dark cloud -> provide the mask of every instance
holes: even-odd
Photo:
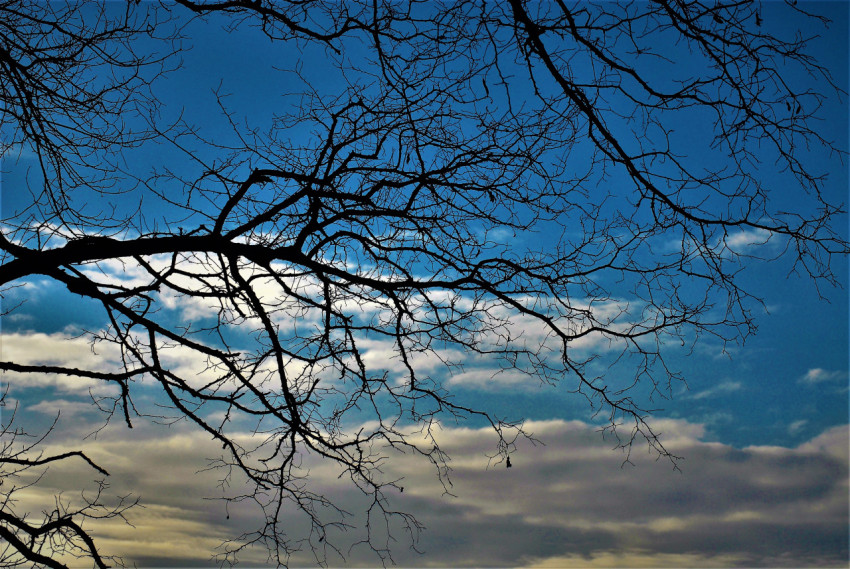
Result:
[[[821,437],[821,443],[792,448],[758,447],[734,449],[721,444],[700,442],[692,425],[680,422],[680,431],[693,433],[676,442],[676,452],[686,457],[680,473],[650,456],[631,456],[636,465],[619,468],[622,456],[612,451],[584,424],[551,422],[538,430],[547,447],[521,449],[512,469],[485,469],[486,459],[455,464],[453,492],[458,498],[437,498],[425,479],[414,483],[425,485],[416,501],[410,500],[410,508],[429,529],[420,542],[429,563],[437,560],[450,566],[521,566],[533,559],[560,558],[592,560],[599,555],[637,551],[646,559],[657,558],[660,566],[669,555],[729,564],[754,566],[834,564],[848,561],[847,428],[834,429]],[[447,433],[446,450],[455,457],[474,455],[471,432]],[[445,511],[445,501],[453,504],[452,511]],[[403,562],[417,564],[413,556]]]
[[[403,478],[404,494],[389,490],[391,508],[413,513],[426,527],[415,552],[399,526],[392,541],[394,561],[403,566],[501,567],[626,566],[799,566],[847,564],[848,558],[848,427],[834,428],[798,448],[752,447],[741,449],[702,441],[702,426],[673,420],[659,422],[671,450],[685,457],[680,470],[636,447],[627,466],[623,457],[587,423],[552,421],[526,425],[546,446],[522,445],[512,457],[513,469],[487,459],[494,440],[486,430],[444,429],[437,438],[452,457],[452,496],[444,494],[428,464],[410,455],[393,455],[386,463],[386,479]],[[231,510],[227,521],[222,501],[203,499],[219,495],[216,472],[201,471],[219,449],[196,432],[141,428],[135,432],[116,430],[88,443],[88,452],[111,470],[114,491],[134,490],[147,506],[130,517],[136,528],[97,527],[107,547],[142,566],[197,566],[207,564],[217,543],[260,526],[259,512],[247,505]],[[347,511],[363,512],[364,497],[327,464],[314,463],[310,470],[309,483]],[[361,527],[345,535],[330,535],[346,554],[347,561],[330,554],[329,565],[376,566],[381,561],[366,547],[347,548],[363,537],[362,518],[355,514],[349,521]],[[292,557],[293,566],[315,566],[315,558],[306,552]],[[252,551],[242,563],[256,566],[266,561],[265,551]],[[302,525],[294,514],[286,520],[296,537]]]

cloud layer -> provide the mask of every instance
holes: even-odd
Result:
[[[655,422],[671,451],[684,457],[680,472],[636,446],[629,463],[590,424],[559,421],[531,422],[527,426],[546,446],[519,445],[510,469],[489,460],[495,439],[487,430],[445,428],[437,435],[443,449],[452,456],[451,495],[445,494],[428,463],[409,455],[390,455],[385,468],[386,479],[403,478],[404,494],[391,491],[390,506],[413,514],[427,527],[418,544],[422,556],[412,551],[401,533],[393,551],[395,561],[404,566],[568,567],[574,566],[778,566],[845,565],[848,559],[848,426],[834,428],[795,448],[771,447],[736,448],[703,440],[703,426],[682,421],[664,420]],[[217,472],[202,471],[218,450],[199,432],[145,427],[133,430],[106,429],[97,440],[85,442],[86,453],[111,471],[111,490],[117,494],[134,491],[146,506],[129,512],[134,528],[117,524],[93,526],[103,548],[144,566],[207,565],[217,543],[261,526],[259,512],[247,505],[226,511],[223,502],[203,499],[220,496]],[[362,498],[336,469],[317,462],[307,482],[342,507],[358,514],[364,505]],[[26,500],[50,502],[52,491],[81,487],[92,475],[83,465],[68,465],[54,470]],[[378,565],[380,560],[365,548],[346,548],[362,536],[362,518],[356,515],[348,521],[361,526],[349,535],[331,535],[347,554],[347,562],[330,553],[329,565]],[[254,550],[243,557],[243,564],[264,564],[266,552]],[[292,558],[292,566],[313,566],[316,560],[306,551]],[[295,514],[289,519],[296,534],[301,526]],[[56,450],[68,446],[55,438]]]

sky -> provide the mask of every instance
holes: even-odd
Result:
[[[842,287],[816,289],[808,278],[789,272],[788,262],[752,263],[740,277],[762,297],[765,306],[757,313],[758,333],[737,347],[704,337],[690,353],[672,350],[670,362],[682,371],[687,383],[674,384],[671,399],[658,399],[653,424],[669,450],[682,458],[677,468],[637,444],[628,455],[599,430],[600,421],[567,386],[551,387],[510,372],[494,376],[472,370],[441,378],[457,394],[502,416],[526,419],[525,429],[540,443],[520,442],[511,469],[491,458],[494,434],[477,423],[445,424],[436,437],[451,458],[451,484],[444,489],[427,463],[412,455],[392,454],[384,467],[386,479],[403,478],[404,493],[392,496],[392,508],[413,513],[424,527],[412,549],[401,527],[392,551],[394,561],[404,567],[639,567],[846,566],[848,559],[848,449],[850,445],[848,378],[848,261],[839,257],[833,266]],[[225,507],[217,473],[206,468],[221,450],[203,433],[182,422],[171,424],[139,421],[131,432],[118,420],[109,421],[90,401],[110,389],[93,380],[46,375],[6,376],[2,379],[10,387],[4,422],[16,405],[16,421],[32,431],[44,431],[59,414],[58,427],[46,441],[45,453],[58,453],[74,445],[110,471],[109,495],[138,495],[142,506],[127,513],[128,525],[112,522],[91,525],[101,547],[143,567],[207,567],[223,542],[259,525],[261,513],[247,503]],[[260,35],[228,35],[198,21],[186,29],[191,44],[178,69],[154,86],[164,121],[182,114],[219,142],[230,136],[212,90],[229,93],[228,104],[251,124],[267,122],[279,96],[298,85],[289,75],[265,73],[276,60],[298,56],[310,63],[304,71],[317,86],[332,88],[333,80],[318,51],[273,45]],[[114,369],[119,354],[107,344],[92,346],[79,332],[104,327],[103,316],[50,281],[36,278],[4,293],[4,308],[24,303],[1,321],[0,356],[20,362]],[[812,46],[813,55],[834,72],[837,84],[848,86],[848,3],[834,2],[817,5],[835,21]],[[22,508],[38,511],[58,493],[76,501],[78,488],[92,488],[92,473],[84,464],[70,463],[50,470],[38,485],[21,494]],[[3,220],[27,205],[25,186],[33,160],[23,152],[16,160],[4,159],[0,192]],[[348,511],[362,512],[364,503],[332,466],[316,461],[310,467],[309,484]],[[848,148],[848,102],[830,98],[823,111],[823,132]],[[848,202],[848,168],[836,158],[814,156],[830,173],[824,191],[833,202]],[[183,158],[168,146],[144,146],[128,154],[128,160],[178,170]],[[342,556],[325,550],[330,566],[380,566],[380,559],[362,546],[354,546]],[[201,303],[165,302],[162,317],[174,323],[198,321],[208,308]],[[152,388],[139,386],[138,405],[154,410],[159,400]],[[257,548],[239,558],[244,567],[265,565],[267,553]],[[355,514],[353,531],[336,539],[351,545],[363,536],[363,517]],[[167,363],[185,371],[200,365],[183,353],[172,353]],[[314,554],[307,550],[293,554],[292,567],[314,566]],[[795,187],[779,187],[777,200],[794,204]],[[135,278],[122,264],[105,266],[121,278]],[[435,359],[418,361],[423,370],[444,373]],[[385,347],[376,342],[365,357],[385,358]],[[295,534],[305,528],[303,518],[287,518]],[[759,236],[740,234],[742,248]],[[793,30],[794,21],[772,23]],[[847,216],[839,229],[847,236]]]

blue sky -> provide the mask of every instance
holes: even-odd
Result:
[[[687,383],[673,383],[670,398],[654,398],[655,421],[670,449],[684,457],[680,472],[636,446],[631,465],[623,466],[625,456],[597,431],[601,422],[565,384],[554,388],[509,372],[492,378],[468,362],[467,373],[450,375],[431,359],[418,362],[464,400],[510,419],[521,419],[546,446],[520,445],[510,472],[486,457],[493,439],[480,423],[446,424],[440,436],[453,459],[452,495],[444,494],[429,470],[405,455],[391,456],[387,476],[404,476],[406,492],[392,505],[411,510],[428,528],[420,539],[421,557],[399,542],[396,561],[405,566],[658,566],[841,565],[848,557],[848,313],[848,259],[840,256],[832,264],[840,286],[815,288],[808,276],[794,273],[788,259],[748,263],[739,278],[765,305],[754,305],[759,331],[742,345],[727,345],[705,336],[690,350],[669,346],[669,363],[680,370]],[[258,513],[246,505],[226,513],[218,500],[215,475],[202,471],[216,447],[182,422],[169,427],[142,422],[131,432],[114,420],[96,437],[82,439],[104,421],[90,399],[108,391],[94,381],[34,376],[6,377],[21,420],[33,430],[44,429],[61,410],[61,427],[48,441],[55,449],[74,443],[109,466],[113,491],[138,493],[146,509],[132,513],[135,527],[97,527],[106,548],[146,566],[204,566],[219,543],[258,523]],[[291,74],[270,73],[277,62],[299,57],[314,87],[334,91],[337,77],[319,50],[277,45],[258,33],[224,34],[213,25],[195,22],[186,28],[187,43],[180,67],[154,86],[164,121],[181,115],[219,145],[233,140],[213,92],[226,93],[227,107],[249,125],[265,125],[274,109],[289,103],[303,84]],[[92,348],[78,333],[103,327],[106,321],[92,306],[44,279],[4,292],[4,308],[23,303],[2,321],[2,359],[112,369],[118,354],[106,344]],[[812,54],[833,73],[837,85],[848,87],[848,3],[817,4],[835,22],[812,45]],[[26,182],[31,160],[24,151],[17,160],[3,160],[2,217],[7,220],[27,204]],[[184,156],[167,145],[145,145],[127,155],[134,168],[169,168],[192,175]],[[830,174],[823,193],[834,203],[848,202],[848,167],[839,159],[814,153],[810,160]],[[848,149],[848,101],[831,97],[821,111],[823,135]],[[314,464],[310,481],[354,512],[360,506],[326,465]],[[204,320],[203,304],[164,301],[160,318],[174,325]],[[765,163],[762,167],[776,203],[795,206],[800,191]],[[119,209],[145,196],[146,215],[168,220],[175,212],[148,196],[142,185],[118,202]],[[87,484],[86,471],[51,473],[42,487],[46,493],[70,481]],[[562,232],[555,228],[511,239],[511,248],[548,241]],[[141,409],[155,409],[162,395],[142,384],[136,397]],[[353,549],[347,564],[372,566],[379,561],[360,549]],[[190,370],[199,364],[176,352],[170,364]],[[770,21],[766,5],[765,22],[789,34],[795,21]],[[245,564],[263,564],[263,551],[249,551]],[[295,566],[310,565],[311,556],[303,552],[292,558]],[[742,249],[759,240],[758,234],[740,234]],[[768,255],[782,246],[772,240],[759,251]],[[198,151],[213,160],[219,150],[208,145]],[[373,345],[372,358],[383,358],[382,345]],[[846,215],[837,228],[847,238]],[[608,358],[604,344],[589,345],[600,352]],[[345,564],[330,552],[330,565]],[[121,272],[121,265],[106,265],[104,270]],[[48,494],[29,497],[35,505]],[[288,136],[309,136],[295,129]],[[810,79],[793,76],[801,85]]]

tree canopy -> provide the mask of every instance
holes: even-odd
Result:
[[[266,524],[235,537],[223,558],[232,562],[243,548],[260,543],[280,566],[306,542],[324,562],[329,528],[346,527],[347,514],[310,487],[307,457],[328,462],[368,497],[369,520],[395,518],[415,537],[415,513],[394,511],[389,494],[403,491],[403,481],[385,478],[380,467],[394,449],[421,455],[444,480],[450,469],[432,431],[443,421],[484,421],[495,433],[493,460],[508,467],[517,437],[526,437],[521,417],[503,416],[452,390],[450,377],[469,372],[510,375],[576,392],[626,450],[637,442],[676,462],[652,427],[651,412],[682,377],[665,355],[697,345],[706,334],[736,344],[754,332],[759,295],[737,277],[749,263],[778,259],[820,284],[834,283],[833,258],[848,254],[847,239],[836,225],[844,205],[827,201],[817,155],[844,152],[818,128],[824,102],[843,93],[826,68],[807,53],[807,37],[786,33],[770,18],[790,17],[757,2],[656,1],[635,3],[509,2],[218,1],[33,3],[8,0],[0,3],[0,124],[4,162],[26,155],[34,167],[0,223],[0,285],[8,292],[37,277],[60,285],[104,323],[84,333],[105,358],[97,369],[16,361],[14,353],[4,353],[0,366],[11,385],[26,374],[62,375],[111,386],[92,395],[100,409],[131,427],[139,421],[188,420],[221,445],[221,477],[246,478],[251,490],[228,499],[251,500],[264,507]],[[105,566],[91,538],[73,519],[123,515],[126,506],[58,511],[38,529],[16,515],[6,495],[0,535],[33,564],[61,567],[47,552],[71,551],[48,543],[73,543],[77,554]],[[261,78],[244,89],[224,82],[224,68],[212,67],[215,107],[179,97],[192,44],[221,32],[270,48],[249,65]],[[12,439],[0,459],[5,467],[30,468],[86,455],[23,459],[33,448]],[[294,508],[309,518],[307,535],[290,535],[283,513]],[[366,541],[383,562],[391,558],[387,538],[371,529]],[[827,24],[793,2],[782,8],[793,17]],[[156,387],[156,407],[137,401],[137,392]],[[280,89],[274,100],[258,92],[264,83]]]

